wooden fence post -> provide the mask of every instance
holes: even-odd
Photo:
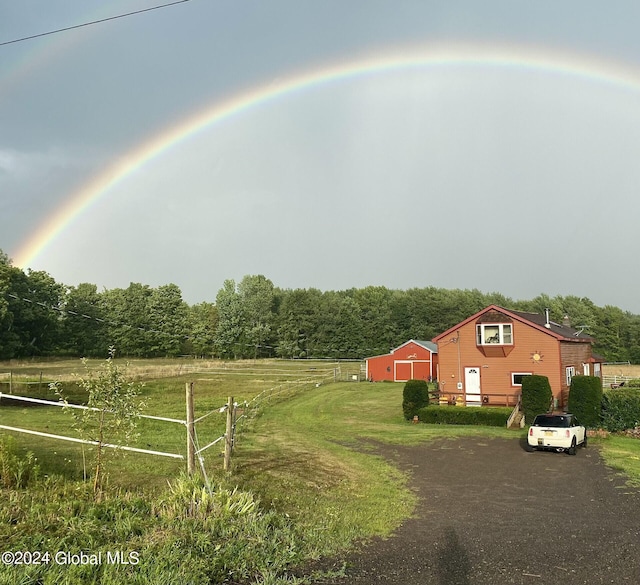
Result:
[[[225,439],[224,462],[223,468],[225,472],[230,472],[231,468],[231,460],[233,423],[234,399],[233,397],[228,397],[227,410],[226,424]]]
[[[187,472],[190,477],[195,473],[195,439],[194,412],[193,383],[186,382],[186,415],[187,437]]]

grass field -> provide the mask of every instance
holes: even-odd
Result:
[[[260,361],[232,363],[176,360],[140,360],[126,363],[129,377],[145,382],[141,397],[145,404],[143,414],[186,420],[185,384],[194,382],[195,418],[209,415],[196,428],[199,446],[203,447],[224,434],[226,416],[215,411],[225,405],[230,395],[240,405],[270,393],[287,393],[288,390],[349,377],[359,371],[359,363]],[[81,403],[86,399],[76,379],[86,373],[80,360],[58,361],[4,365],[12,370],[12,394],[58,402],[59,397],[47,386],[50,381],[60,382],[64,392],[71,402]],[[19,446],[34,452],[45,474],[59,473],[71,479],[78,479],[86,474],[86,453],[89,448],[73,443],[9,431],[1,431],[13,435]],[[0,414],[0,424],[63,436],[79,436],[72,428],[73,419],[71,413],[58,407],[35,405],[4,397]],[[112,480],[121,485],[166,485],[166,478],[175,476],[185,465],[183,461],[155,456],[129,454],[113,468]],[[185,455],[186,450],[186,431],[184,425],[169,422],[141,419],[139,425],[140,437],[131,447]],[[214,471],[219,465],[220,445],[205,453],[206,464]],[[9,393],[9,383],[0,379],[0,392]],[[103,361],[93,360],[87,364],[90,369],[100,368]],[[125,366],[124,360],[115,360],[121,366]]]
[[[10,498],[0,506],[0,538],[14,539],[16,546],[34,546],[44,521],[52,532],[66,535],[64,526],[77,525],[77,542],[93,542],[94,549],[111,543],[144,551],[146,559],[164,558],[162,571],[149,560],[138,571],[139,582],[160,583],[191,578],[193,583],[206,583],[209,577],[195,578],[194,574],[210,575],[214,569],[203,561],[216,564],[215,571],[235,571],[250,583],[303,583],[285,574],[287,567],[348,548],[374,535],[387,536],[415,510],[416,497],[407,487],[408,477],[376,454],[376,444],[419,444],[438,438],[455,438],[472,435],[507,437],[517,440],[522,433],[499,428],[410,424],[402,418],[402,384],[345,382],[359,372],[359,363],[341,364],[279,361],[230,364],[213,363],[186,371],[184,362],[136,363],[136,376],[147,377],[144,392],[147,413],[184,419],[185,382],[195,382],[196,417],[209,413],[232,395],[239,402],[249,401],[273,389],[285,389],[239,425],[231,476],[224,475],[218,446],[206,454],[205,467],[233,520],[211,526],[216,513],[210,512],[201,521],[178,511],[204,507],[205,492],[200,486],[183,481],[167,493],[167,481],[179,477],[185,462],[132,454],[119,459],[112,465],[110,489],[115,495],[97,508],[80,497],[84,469],[82,448],[72,444],[1,431],[0,438],[10,436],[20,453],[32,450],[44,475],[63,477],[47,488],[48,513],[41,511],[35,501],[39,487]],[[31,428],[68,435],[70,424],[68,414],[54,407],[7,406],[4,399],[0,408],[1,424]],[[623,437],[592,440],[610,466],[627,474],[630,481],[640,484],[640,441]],[[138,446],[184,453],[186,440],[183,425],[143,420]],[[70,583],[116,583],[128,576],[105,569],[99,580],[91,581],[86,575],[70,578],[70,573],[50,573],[50,582],[40,573],[22,583],[53,582],[63,576]],[[223,433],[224,416],[215,413],[197,425],[201,445]],[[54,363],[55,374],[44,369],[43,379],[60,376],[73,392],[73,373],[82,371],[77,362],[75,371],[70,364]],[[182,564],[192,572],[183,576],[172,566],[171,557],[195,547],[202,552]],[[14,374],[39,378],[41,364],[34,370]],[[98,518],[112,518],[108,532]],[[307,383],[291,389],[291,381],[305,379]],[[35,387],[13,388],[32,395]],[[115,509],[129,510],[120,521]],[[12,520],[20,508],[25,520]],[[24,539],[10,526],[22,526]],[[49,396],[47,388],[40,386],[41,396]],[[233,538],[228,530],[232,523],[236,527]],[[69,510],[67,501],[76,502]],[[246,550],[239,552],[239,541]]]
[[[631,378],[640,378],[640,365],[634,364],[605,364],[603,367],[603,374],[607,376],[623,376]]]

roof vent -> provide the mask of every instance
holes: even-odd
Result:
[[[545,324],[544,326],[549,329],[550,329],[551,325],[550,324],[550,319],[549,315],[550,311],[549,308],[546,308],[545,311],[545,315],[546,319]]]

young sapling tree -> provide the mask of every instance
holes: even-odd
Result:
[[[93,442],[95,448],[93,457],[94,479],[93,485],[94,497],[98,500],[102,490],[105,474],[105,465],[108,459],[107,448],[112,453],[119,451],[113,445],[126,445],[137,438],[137,423],[144,404],[139,397],[144,384],[130,380],[127,374],[127,365],[119,366],[114,362],[115,348],[110,346],[108,359],[98,370],[91,370],[86,359],[82,360],[85,370],[85,376],[79,379],[79,384],[87,393],[87,409],[68,408],[74,419],[73,425],[82,438]],[[59,383],[50,384],[65,405],[69,404]]]

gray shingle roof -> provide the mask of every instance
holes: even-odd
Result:
[[[549,321],[549,330],[565,338],[574,340],[576,339],[591,340],[592,338],[580,330],[553,322],[554,321]],[[509,310],[513,314],[517,315],[521,318],[535,324],[546,328],[546,315],[521,311]]]

